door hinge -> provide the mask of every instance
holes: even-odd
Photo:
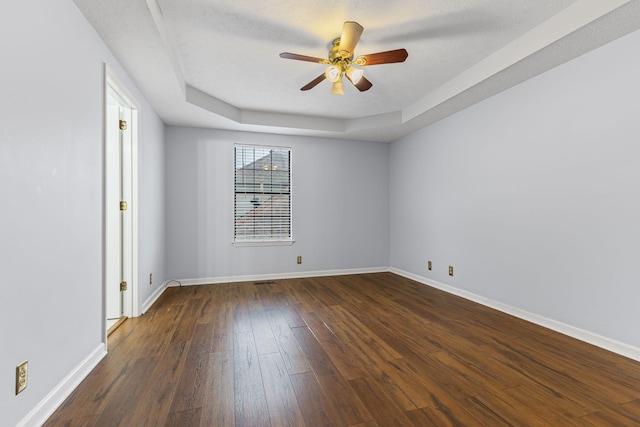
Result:
[[[126,211],[128,209],[128,205],[126,201],[121,201],[120,204],[120,210],[122,211]]]
[[[121,131],[127,130],[127,122],[123,120],[119,120],[119,127]]]
[[[124,281],[120,283],[120,291],[126,291],[127,289],[127,283],[128,282]]]

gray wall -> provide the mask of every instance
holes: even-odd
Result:
[[[387,267],[389,258],[388,221],[388,144],[199,129],[169,126],[166,131],[167,227],[167,276],[172,279],[209,278]],[[296,243],[291,246],[233,247],[233,215],[234,143],[286,146],[292,147],[292,184],[293,236]],[[296,255],[303,255],[303,265],[296,265]]]
[[[138,276],[139,305],[144,305],[161,286],[166,279],[165,249],[166,245],[165,232],[165,147],[164,143],[165,125],[150,107],[145,105],[141,117],[142,126],[139,147],[138,192],[139,216],[139,231]],[[149,284],[149,274],[153,274],[153,284]]]
[[[390,217],[391,267],[448,285],[636,347],[640,346],[640,275],[637,267],[640,256],[640,110],[637,105],[640,94],[640,32],[636,32],[391,144]],[[454,278],[447,275],[448,264],[455,267]],[[426,270],[427,259],[434,261],[434,271]]]
[[[153,270],[158,286],[164,281],[163,168],[163,124],[135,89],[97,35],[70,0],[36,0],[28,2],[14,0],[4,3],[0,17],[2,64],[0,71],[0,267],[2,282],[0,296],[0,425],[15,426],[89,355],[101,346],[103,335],[103,120],[104,62],[108,63],[141,102],[140,183],[140,273],[142,280]],[[18,396],[14,395],[15,366],[25,360],[29,360],[29,381],[27,389]],[[155,290],[147,284],[140,294],[141,301]]]

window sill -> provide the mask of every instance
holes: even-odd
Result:
[[[293,240],[284,240],[278,241],[272,240],[274,241],[236,241],[232,242],[233,245],[239,247],[252,247],[273,246],[289,246],[294,244],[296,242]]]

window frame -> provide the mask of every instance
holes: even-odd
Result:
[[[249,144],[235,143],[233,149],[233,157],[234,171],[233,188],[234,192],[233,197],[233,240],[232,244],[239,247],[246,246],[286,246],[291,245],[296,242],[293,238],[293,181],[292,171],[293,157],[293,151],[291,147],[283,146],[267,145]],[[268,238],[237,239],[237,216],[238,202],[237,197],[239,193],[237,186],[237,152],[238,148],[245,149],[258,149],[267,151],[272,150],[284,151],[288,152],[288,156],[289,202],[289,210],[288,214],[289,226],[289,234],[288,238],[277,237],[273,235]],[[254,159],[254,163],[260,159]]]

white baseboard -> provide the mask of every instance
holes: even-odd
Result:
[[[140,313],[141,315],[147,312],[148,310],[162,294],[166,289],[168,284],[168,282],[164,282],[156,291],[145,300],[140,309]]]
[[[357,274],[377,273],[390,271],[388,267],[379,267],[377,268],[347,269],[339,270],[310,271],[308,272],[282,273],[239,276],[227,276],[203,278],[181,279],[171,280],[167,282],[167,286],[173,287],[176,286],[183,286],[213,284],[258,281],[289,279],[312,277],[333,276]]]
[[[106,344],[102,343],[93,351],[75,368],[22,420],[17,425],[17,427],[25,427],[38,426],[42,425],[87,376],[96,365],[107,355]]]
[[[514,316],[574,338],[621,355],[635,360],[640,361],[640,348],[635,347],[579,328],[507,305],[466,291],[395,268],[390,268],[391,272],[432,287]]]

